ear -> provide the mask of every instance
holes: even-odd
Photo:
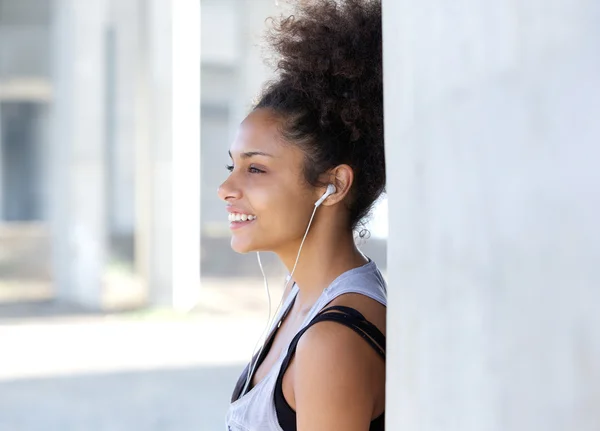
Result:
[[[342,164],[330,171],[327,178],[328,183],[334,184],[336,188],[336,192],[329,196],[321,205],[328,206],[333,205],[344,200],[351,188],[354,178],[354,173],[352,168],[348,165]]]

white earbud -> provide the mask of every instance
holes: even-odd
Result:
[[[325,192],[321,198],[315,203],[315,207],[316,207],[320,206],[327,197],[336,192],[336,187],[332,184],[328,184],[327,188]]]

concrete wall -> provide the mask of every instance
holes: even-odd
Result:
[[[600,419],[600,289],[600,203],[598,162],[600,153],[600,4],[596,0],[568,1],[488,2],[406,1],[384,0],[386,146],[389,177],[390,240],[389,244],[388,429],[408,431],[598,430]]]

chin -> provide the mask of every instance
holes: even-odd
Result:
[[[234,252],[241,254],[246,254],[255,251],[257,251],[256,247],[252,246],[251,242],[243,239],[232,236],[231,241],[231,247]]]
[[[243,236],[237,237],[233,234],[230,244],[233,251],[240,254],[245,254],[253,252],[270,252],[274,250],[274,248],[270,246],[270,244],[264,242],[260,243],[252,240],[252,238],[242,237]]]

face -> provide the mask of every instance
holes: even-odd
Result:
[[[284,252],[288,249],[297,249],[307,227],[318,191],[308,185],[303,176],[304,155],[300,149],[282,141],[275,118],[268,110],[254,110],[242,123],[230,149],[231,163],[229,176],[219,188],[219,197],[227,203],[227,209],[230,215],[231,245],[236,252],[243,253],[254,251],[263,251]]]

